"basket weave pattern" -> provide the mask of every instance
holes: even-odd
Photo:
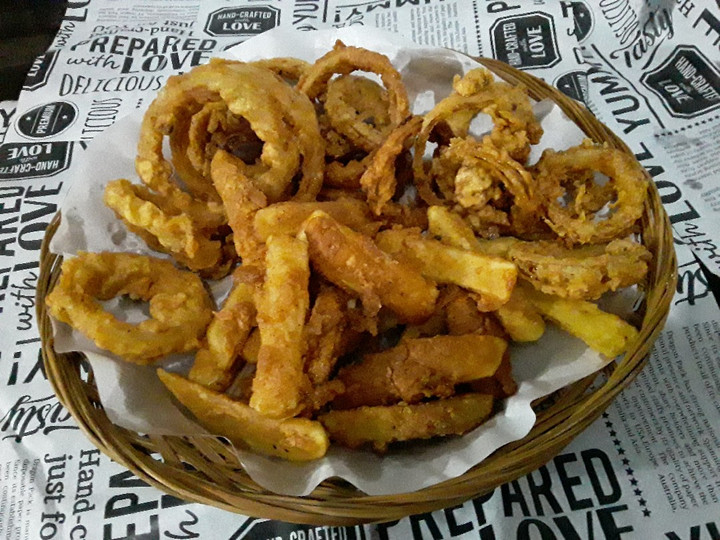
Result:
[[[526,474],[547,462],[600,415],[623,388],[628,385],[645,365],[653,343],[664,324],[675,288],[677,270],[670,226],[655,186],[647,175],[650,188],[641,222],[642,242],[653,255],[645,287],[645,299],[638,314],[642,320],[638,339],[619,362],[611,363],[602,372],[575,383],[536,403],[537,421],[530,433],[523,439],[507,445],[461,476],[412,493],[369,497],[342,480],[328,479],[306,497],[285,496],[269,492],[251,480],[242,468],[231,448],[221,438],[160,436],[147,436],[116,426],[109,421],[101,405],[92,374],[81,375],[81,353],[55,353],[53,346],[52,328],[44,301],[59,277],[62,258],[49,252],[48,246],[61,218],[57,215],[48,228],[41,254],[41,270],[37,291],[37,314],[46,372],[61,402],[72,414],[83,431],[100,450],[147,482],[178,497],[211,505],[241,514],[306,524],[339,525],[385,521],[458,504]],[[509,83],[525,85],[534,100],[551,98],[592,140],[630,152],[623,142],[583,107],[544,82],[495,60],[479,59],[482,64]]]

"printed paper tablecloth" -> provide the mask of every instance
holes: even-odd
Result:
[[[498,1],[490,0],[130,0],[71,1],[52,47],[35,61],[18,102],[0,102],[0,234],[0,539],[88,539],[233,538],[300,540],[385,538],[578,539],[644,538],[691,539],[720,538],[720,311],[701,266],[720,276],[720,151],[720,7],[709,0]],[[356,25],[372,26],[398,32],[420,44],[453,48],[474,55],[495,57],[546,80],[582,102],[623,139],[654,178],[672,222],[679,261],[678,287],[667,324],[644,371],[597,421],[553,460],[533,473],[463,505],[380,525],[346,528],[301,526],[246,517],[178,500],[148,486],[93,448],[55,397],[43,371],[34,311],[39,249],[45,228],[74,178],[65,173],[72,162],[81,159],[89,141],[128,113],[146,106],[169,75],[201,63],[233,45],[279,25],[299,31]]]

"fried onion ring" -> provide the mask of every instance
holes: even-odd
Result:
[[[536,176],[547,211],[546,222],[556,234],[572,244],[599,243],[609,242],[615,238],[626,236],[632,232],[636,222],[642,215],[648,184],[642,168],[633,157],[620,150],[600,145],[585,144],[561,151],[546,150],[536,165]],[[609,177],[612,188],[616,194],[616,199],[609,204],[610,214],[606,217],[600,217],[598,212],[575,212],[575,205],[563,205],[560,200],[565,192],[563,185],[568,178],[588,171],[597,171]]]
[[[651,254],[643,245],[624,239],[619,239],[603,245],[591,245],[574,248],[566,248],[554,242],[545,241],[529,242],[515,242],[509,250],[508,257],[518,266],[521,276],[542,292],[570,299],[596,299],[606,292],[639,283],[646,275]]]
[[[397,183],[395,172],[395,164],[398,157],[405,148],[407,140],[416,135],[422,124],[422,117],[411,117],[408,121],[398,127],[390,133],[380,147],[374,154],[367,168],[360,179],[361,188],[366,192],[368,204],[376,215],[382,214],[384,207],[392,198],[396,191]]]
[[[389,116],[387,91],[381,86],[368,78],[344,75],[328,82],[325,103],[325,111],[332,127],[339,133],[344,136],[355,146],[367,152],[371,152],[381,145],[389,130],[393,127]]]
[[[72,326],[94,341],[97,346],[134,363],[146,365],[168,354],[186,352],[197,348],[212,315],[210,298],[200,278],[195,274],[177,269],[170,261],[129,253],[94,253],[80,252],[76,257],[63,261],[61,278],[45,301],[53,317]],[[150,318],[137,324],[121,321],[105,310],[100,302],[123,295],[149,302]]]
[[[332,50],[316,61],[303,75],[297,85],[298,90],[306,95],[311,99],[316,99],[323,93],[331,78],[334,74],[347,75],[355,71],[363,71],[375,73],[380,77],[388,93],[388,99],[389,105],[388,114],[393,125],[398,125],[410,115],[407,93],[399,73],[392,65],[385,55],[362,48],[350,46],[346,46],[338,40]]]
[[[176,129],[178,112],[189,110],[196,112],[207,102],[222,99],[232,113],[247,120],[258,137],[264,144],[260,160],[263,172],[252,175],[253,181],[273,200],[285,193],[296,174],[302,155],[302,177],[295,197],[300,200],[313,200],[322,185],[324,162],[324,148],[313,106],[304,96],[283,82],[278,76],[266,69],[253,65],[214,59],[208,64],[197,67],[183,75],[172,77],[148,109],[143,120],[136,164],[137,172],[146,184],[164,195],[181,199],[190,197],[171,180],[171,167],[162,154],[162,137]]]
[[[442,123],[449,127],[448,120],[455,118],[454,129],[450,126],[453,137],[467,137],[470,123],[473,117],[482,112],[489,114],[495,123],[491,133],[482,140],[491,142],[495,146],[506,150],[513,159],[521,163],[525,162],[529,154],[530,144],[537,144],[542,134],[542,129],[533,112],[531,104],[524,87],[495,81],[486,69],[480,68],[470,71],[464,78],[455,81],[456,91],[441,101],[425,116],[422,128],[416,140],[413,166],[419,194],[430,205],[440,204],[440,200],[433,192],[423,163],[426,146],[436,128]],[[463,113],[462,118],[458,121],[458,113]]]
[[[478,233],[484,236],[495,228],[520,235],[535,231],[542,223],[538,215],[540,210],[535,179],[520,163],[512,159],[506,150],[489,143],[480,143],[471,138],[462,139],[456,138],[450,141],[450,145],[442,149],[439,156],[434,160],[431,175],[446,198],[458,204],[460,212],[468,217],[468,221]]]

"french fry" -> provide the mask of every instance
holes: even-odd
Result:
[[[318,385],[328,380],[338,358],[343,351],[343,338],[347,323],[343,302],[347,298],[343,292],[331,287],[327,287],[320,291],[316,298],[309,318],[304,330],[306,346],[305,361],[306,371],[312,384]]]
[[[616,315],[602,311],[596,304],[582,300],[566,299],[545,294],[536,290],[531,285],[519,284],[525,296],[541,314],[554,322],[564,330],[583,341],[592,349],[610,358],[614,358],[627,350],[629,344],[637,337],[638,333],[636,329]]]
[[[307,242],[285,235],[268,237],[267,243],[265,283],[256,299],[257,319],[261,343],[258,354],[257,369],[252,388],[250,406],[260,413],[273,418],[285,418],[296,415],[302,410],[309,383],[303,368],[303,330],[309,305],[308,283],[310,274]]]
[[[464,394],[444,399],[411,405],[401,404],[386,406],[367,406],[346,410],[334,410],[322,415],[318,419],[326,429],[331,439],[347,447],[356,448],[369,443],[378,451],[384,451],[391,442],[415,439],[426,439],[432,437],[466,433],[486,421],[492,411],[493,397],[485,394]]]
[[[476,334],[469,334],[461,336],[437,336],[429,338],[404,339],[395,347],[379,353],[366,355],[361,363],[348,366],[340,370],[337,378],[344,383],[346,390],[332,402],[334,407],[347,409],[365,405],[387,405],[399,402],[414,403],[426,397],[447,397],[453,394],[457,384],[491,376],[495,373],[507,348],[507,342],[498,337]]]
[[[243,258],[243,263],[250,261],[261,262],[264,255],[264,248],[255,233],[252,223],[253,217],[256,212],[267,205],[267,198],[263,192],[255,186],[245,174],[236,157],[222,150],[218,150],[211,163],[211,174],[213,182],[223,202],[227,214],[228,222],[233,231],[233,240],[237,254]]]
[[[298,202],[292,201],[275,204],[259,210],[255,215],[254,220],[255,233],[260,240],[264,241],[271,235],[287,234],[294,236],[299,232],[303,223],[314,211],[319,210],[324,212],[340,223],[354,230],[365,233],[374,233],[377,229],[377,224],[372,221],[367,203],[356,199],[344,198],[339,200],[319,202]]]
[[[360,297],[365,311],[376,315],[381,306],[386,306],[404,322],[415,323],[425,321],[432,313],[438,293],[437,288],[414,269],[398,262],[378,248],[371,239],[342,225],[323,212],[315,211],[305,223],[304,230],[308,242],[310,258],[314,268],[327,279],[343,289]]]
[[[247,446],[260,453],[283,458],[292,461],[307,461],[317,459],[325,455],[329,444],[327,433],[319,422],[303,418],[292,418],[281,420],[266,417],[244,403],[235,401],[224,395],[213,391],[173,373],[158,369],[157,373],[161,381],[184,406],[196,417],[200,424],[215,434],[226,437],[238,446]]]
[[[446,319],[447,332],[451,335],[461,335],[473,333],[501,337],[504,339],[508,337],[506,332],[493,313],[480,311],[473,294],[462,290],[461,294],[457,295],[448,302],[445,315]]]
[[[520,342],[530,342],[539,340],[545,332],[545,323],[538,311],[528,299],[522,287],[516,287],[513,291],[507,303],[499,307],[496,312],[497,317],[513,341]]]
[[[430,206],[427,211],[428,223],[428,231],[433,235],[438,237],[443,242],[451,246],[476,252],[491,256],[506,258],[509,250],[518,240],[512,237],[504,237],[493,239],[478,239],[470,226],[460,216],[441,206]]]
[[[241,356],[247,363],[256,364],[260,347],[260,332],[257,327],[253,329],[245,342],[241,352]]]
[[[392,229],[380,232],[376,237],[376,244],[380,249],[417,269],[426,277],[441,283],[452,283],[479,294],[485,311],[491,311],[508,301],[517,279],[517,267],[512,263],[503,259],[449,246],[438,241],[424,238],[418,232],[411,230]]]
[[[257,279],[253,280],[253,276],[258,277],[257,271],[243,265],[235,272],[235,276],[242,274],[248,278],[244,282],[242,277],[237,279],[221,310],[214,313],[213,318],[208,327],[204,343],[196,354],[194,362],[189,374],[189,379],[217,391],[224,391],[232,381],[236,371],[240,353],[255,323],[255,311],[254,298],[258,286]]]

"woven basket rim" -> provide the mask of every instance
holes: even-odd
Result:
[[[366,495],[344,481],[336,479],[326,480],[307,497],[296,497],[272,493],[255,484],[242,470],[233,453],[217,438],[144,436],[113,425],[102,410],[92,376],[84,382],[79,367],[80,353],[57,354],[53,349],[52,328],[44,299],[57,281],[62,257],[49,252],[49,244],[61,219],[58,212],[46,232],[41,252],[41,268],[38,282],[36,307],[46,373],[60,401],[68,410],[91,441],[104,453],[150,484],[175,496],[251,516],[318,525],[342,525],[386,521],[451,506],[488,492],[535,469],[553,457],[602,413],[620,391],[628,385],[646,364],[651,347],[667,317],[677,278],[676,263],[669,220],[652,179],[645,173],[650,188],[641,223],[643,244],[654,254],[645,289],[644,314],[638,338],[620,361],[607,365],[600,383],[596,374],[567,387],[553,396],[554,402],[539,413],[536,425],[526,437],[503,447],[463,475],[415,492],[381,496]],[[606,143],[631,155],[627,146],[583,106],[537,78],[492,59],[474,58],[498,76],[514,84],[523,84],[534,99],[551,98],[593,141]],[[597,387],[588,392],[593,382]]]

